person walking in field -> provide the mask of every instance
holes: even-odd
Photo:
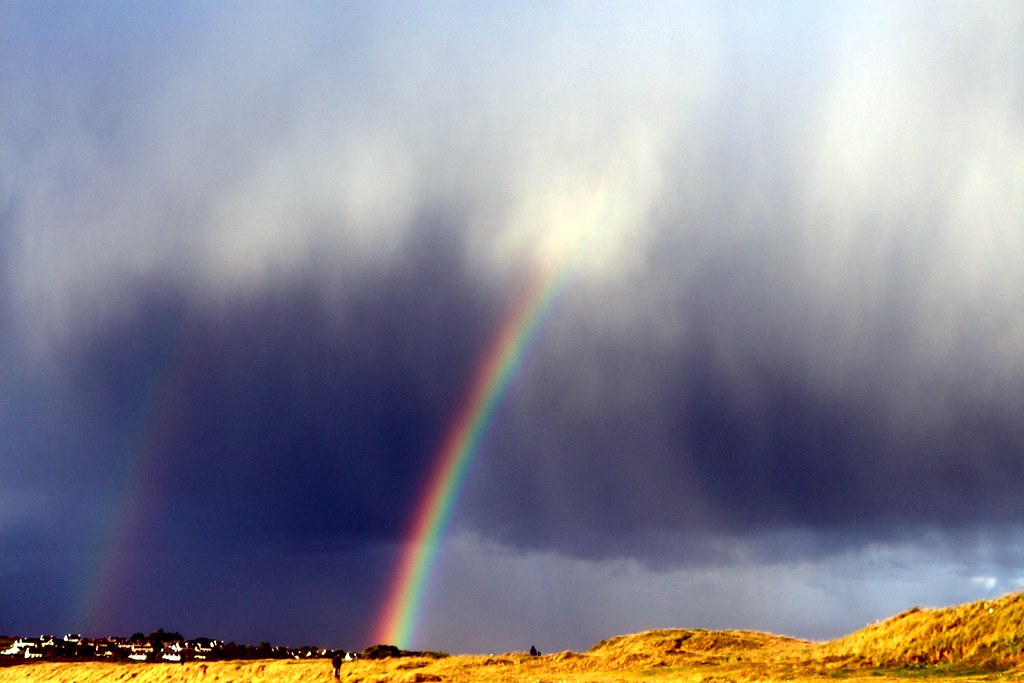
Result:
[[[342,660],[341,655],[337,653],[335,653],[332,659],[333,672],[333,676],[336,680],[340,677],[340,668]]]

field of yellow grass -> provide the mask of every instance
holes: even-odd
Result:
[[[919,679],[968,681],[1024,679],[1024,595],[1014,594],[995,600],[933,610],[913,609],[835,641],[815,643],[770,634],[742,631],[658,630],[611,638],[582,653],[570,652],[534,657],[521,652],[498,655],[462,655],[438,658],[417,656],[348,662],[341,666],[341,681],[347,683],[420,682],[424,681],[483,682],[686,681],[709,683],[716,681],[797,681],[850,680],[889,681]],[[334,681],[328,660],[260,660],[173,664],[141,664],[40,662],[0,668],[0,683],[52,682],[73,683],[302,683]]]

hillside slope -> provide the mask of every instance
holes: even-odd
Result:
[[[994,600],[974,602],[956,606],[934,609],[914,608],[836,640],[819,646],[817,653],[821,658],[834,659],[839,658],[867,666],[890,667],[924,664],[957,664],[990,669],[1003,669],[1024,666],[1024,593],[1013,593]]]
[[[706,666],[744,662],[760,662],[764,663],[786,661],[807,656],[813,646],[810,642],[759,632],[730,630],[720,631],[665,629],[620,636],[599,643],[587,651],[587,655],[601,661],[603,666],[609,669],[628,669],[657,667]]]

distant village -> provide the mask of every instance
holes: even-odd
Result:
[[[10,664],[30,660],[81,660],[92,659],[131,662],[163,662],[178,663],[199,660],[270,659],[300,659],[341,657],[348,660],[358,657],[356,653],[305,646],[298,648],[289,648],[262,643],[258,646],[244,645],[207,638],[184,639],[179,633],[169,633],[160,629],[148,635],[137,633],[127,638],[118,637],[86,638],[78,634],[67,634],[62,637],[43,635],[36,638],[0,637],[0,663]]]

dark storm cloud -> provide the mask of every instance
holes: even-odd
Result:
[[[699,176],[674,168],[679,197],[667,192],[646,253],[647,269],[600,290],[600,303],[567,305],[543,357],[497,429],[473,511],[486,532],[523,547],[566,548],[581,554],[709,559],[706,543],[720,537],[771,538],[788,529],[811,534],[789,554],[809,554],[940,528],[959,538],[974,528],[1015,523],[1022,513],[1024,434],[1018,422],[1024,380],[1018,345],[1023,318],[1006,300],[1006,290],[1022,291],[1021,268],[990,250],[1021,245],[1019,197],[1005,185],[980,190],[971,158],[982,154],[989,171],[1005,179],[1019,177],[1019,167],[989,145],[1002,133],[979,127],[973,116],[994,107],[1000,120],[1022,121],[1020,82],[1002,68],[1021,62],[1021,52],[993,36],[994,50],[942,23],[970,54],[968,70],[991,75],[964,100],[945,87],[964,75],[945,71],[947,54],[930,52],[927,34],[907,24],[913,14],[894,13],[883,21],[838,30],[822,64],[802,73],[740,61],[755,76],[709,107],[711,160]],[[754,96],[757,107],[732,109],[737,95]],[[888,88],[893,82],[910,84],[909,94]]]
[[[393,539],[405,530],[409,511],[444,427],[496,317],[491,305],[465,286],[462,268],[449,243],[423,241],[400,271],[347,283],[344,304],[333,303],[319,287],[317,278],[302,277],[237,301],[224,308],[196,309],[174,287],[141,292],[135,310],[70,352],[71,404],[83,406],[91,433],[74,436],[90,443],[86,470],[101,480],[129,467],[147,470],[143,482],[126,481],[126,487],[144,485],[145,511],[160,536],[202,528],[226,541],[313,545]]]
[[[686,536],[747,535],[792,528],[847,536],[852,541],[890,536],[911,528],[969,529],[980,525],[1013,523],[1023,512],[1018,492],[1024,480],[1024,436],[1019,421],[1024,384],[1018,374],[992,374],[988,359],[968,352],[954,367],[913,369],[914,330],[894,315],[865,340],[874,351],[838,388],[816,381],[813,355],[829,353],[797,337],[810,321],[777,320],[764,292],[773,284],[723,270],[702,293],[692,297],[685,311],[691,331],[685,343],[663,343],[640,329],[627,336],[629,346],[577,333],[549,346],[550,362],[540,361],[497,427],[480,468],[487,471],[474,509],[482,524],[510,542],[537,547],[566,547],[585,554],[658,554],[672,549],[651,544],[651,531]],[[847,361],[835,350],[834,363]]]
[[[1008,128],[981,128],[974,117],[995,110],[1000,121],[1022,121],[1020,82],[1003,69],[1022,60],[1021,51],[991,34],[993,50],[943,24],[971,56],[965,60],[978,75],[969,97],[953,86],[964,74],[944,68],[949,54],[931,52],[928,32],[908,25],[913,13],[896,12],[875,24],[852,22],[798,57],[779,64],[738,57],[700,125],[709,161],[695,173],[683,151],[665,165],[669,185],[643,245],[644,267],[601,285],[582,283],[550,328],[535,368],[521,381],[482,463],[471,514],[485,532],[526,548],[562,548],[586,556],[635,556],[686,562],[736,559],[713,550],[716,538],[745,538],[772,555],[771,544],[757,541],[800,529],[805,541],[785,552],[810,556],[940,528],[961,539],[974,528],[1015,523],[1023,512],[1017,492],[1024,480],[1024,433],[1019,426],[1024,370],[1018,350],[1024,318],[1007,300],[1007,291],[1024,292],[1022,269],[997,251],[1022,246],[1020,197],[1005,185],[977,185],[975,157],[1006,182],[1021,170],[992,145]],[[908,83],[909,93],[891,89],[892,83]]]
[[[24,588],[3,597],[14,628],[77,621],[85,628],[123,630],[133,622],[189,623],[193,629],[256,641],[283,637],[296,642],[322,641],[329,632],[366,639],[390,558],[379,550],[403,536],[436,446],[506,301],[499,292],[493,301],[468,286],[461,257],[445,227],[422,226],[423,238],[410,245],[401,269],[347,280],[344,274],[303,275],[220,306],[198,305],[177,285],[144,283],[133,289],[123,313],[59,351],[59,380],[41,386],[23,371],[26,392],[3,413],[10,441],[4,528],[5,584]],[[290,618],[279,613],[289,597],[305,606],[307,594],[322,596]],[[322,285],[326,279],[345,290],[342,299]],[[309,567],[333,567],[328,574],[310,576]]]

